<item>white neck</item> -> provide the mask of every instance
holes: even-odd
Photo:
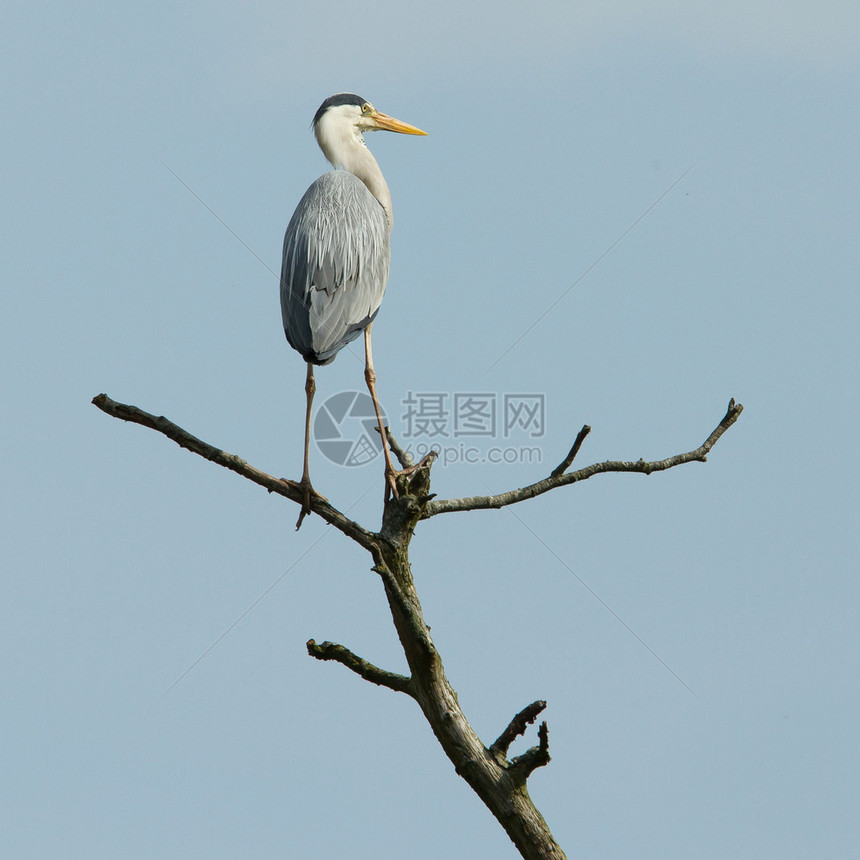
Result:
[[[326,158],[335,168],[342,167],[356,176],[361,180],[383,208],[390,230],[393,223],[391,197],[389,189],[378,164],[366,144],[360,131],[356,128],[333,122],[327,122],[327,117],[323,115],[315,130],[316,139]]]

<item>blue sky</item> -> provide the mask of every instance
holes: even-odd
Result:
[[[578,460],[660,458],[699,445],[735,396],[747,409],[708,460],[660,476],[605,475],[510,510],[441,516],[418,527],[411,554],[426,616],[464,710],[488,744],[529,701],[547,699],[552,763],[531,778],[531,794],[570,857],[842,857],[857,851],[858,695],[856,394],[859,170],[857,164],[860,14],[855,4],[515,4],[331,4],[298,10],[274,3],[119,6],[43,3],[9,10],[2,40],[4,188],[2,325],[3,470],[0,753],[4,842],[14,857],[515,857],[505,834],[455,774],[412,701],[306,657],[304,641],[333,639],[394,672],[405,669],[378,580],[361,552],[313,517],[295,534],[295,508],[143,429],[109,419],[89,404],[98,392],[162,415],[274,475],[300,475],[304,365],[282,338],[277,281],[283,231],[302,192],[327,167],[308,126],[327,95],[351,89],[429,137],[368,136],[393,193],[392,278],[373,336],[380,395],[396,431],[408,392],[542,394],[547,408],[540,463],[436,466],[433,491],[450,497],[510,489],[545,475],[563,457],[582,423],[593,427]],[[381,520],[381,464],[345,469],[312,450],[312,477],[322,493],[370,528]],[[356,348],[316,374],[320,399],[362,387],[361,351]]]

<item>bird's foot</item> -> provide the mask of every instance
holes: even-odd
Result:
[[[386,490],[385,491],[385,500],[386,504],[391,498],[392,494],[395,499],[400,497],[397,485],[397,479],[411,477],[430,463],[438,456],[436,451],[431,451],[417,463],[399,470],[395,470],[392,465],[385,469]]]
[[[311,495],[325,502],[329,501],[314,489],[310,482],[309,478],[303,478],[298,485],[303,494],[301,509],[296,525],[296,530],[299,530],[305,517],[312,512],[310,507]]]

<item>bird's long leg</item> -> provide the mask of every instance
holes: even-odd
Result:
[[[310,504],[311,493],[318,495],[311,485],[309,474],[309,450],[311,426],[312,404],[316,388],[312,363],[307,361],[307,371],[305,387],[306,397],[306,410],[304,444],[303,472],[300,486],[304,492],[301,510],[295,529],[299,529],[305,516],[311,513]]]
[[[376,391],[375,383],[376,379],[372,358],[371,339],[371,331],[372,323],[364,331],[365,350],[366,358],[365,379],[372,399],[376,414],[379,431],[381,437],[385,462],[385,478],[386,482],[385,501],[388,501],[392,493],[396,499],[399,496],[395,480],[397,473],[392,463],[380,407]]]

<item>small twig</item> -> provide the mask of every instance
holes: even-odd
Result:
[[[538,731],[539,745],[528,750],[522,755],[515,758],[511,763],[509,772],[516,782],[523,784],[537,768],[547,765],[551,759],[548,748],[548,726],[544,720],[539,727]]]
[[[381,669],[359,657],[348,649],[341,645],[326,641],[319,645],[312,639],[307,642],[308,655],[322,661],[337,661],[366,680],[389,689],[411,695],[411,678]]]
[[[555,477],[566,472],[571,465],[577,454],[584,440],[591,430],[590,425],[583,425],[576,438],[569,452],[563,461],[551,472],[551,477]]]
[[[125,421],[138,424],[160,432],[184,448],[219,465],[229,469],[263,487],[270,492],[283,496],[299,504],[303,502],[303,490],[297,482],[276,478],[255,468],[239,457],[224,451],[204,442],[162,416],[155,416],[136,407],[114,401],[105,394],[100,394],[93,398],[93,404],[107,414]],[[311,495],[311,507],[321,518],[370,551],[378,553],[378,536],[364,528],[328,503],[324,498],[318,495]]]
[[[414,458],[406,451],[399,444],[392,432],[390,427],[386,426],[385,429],[388,442],[390,449],[397,459],[403,469],[408,469],[415,465]],[[375,428],[378,433],[378,428]]]
[[[490,746],[490,752],[506,755],[511,744],[516,738],[524,733],[528,725],[534,722],[537,717],[547,706],[546,701],[538,700],[527,706],[514,717],[496,741]]]
[[[499,508],[526,500],[566,485],[585,480],[595,475],[611,472],[630,472],[648,475],[654,472],[663,471],[693,461],[705,462],[710,451],[725,431],[735,423],[744,408],[732,399],[722,420],[701,446],[691,451],[660,460],[647,462],[642,459],[635,462],[625,461],[605,461],[571,472],[560,473],[556,469],[547,478],[522,488],[495,495],[435,500],[428,502],[421,517],[426,519],[441,513],[449,512]],[[571,452],[576,453],[572,447]]]

